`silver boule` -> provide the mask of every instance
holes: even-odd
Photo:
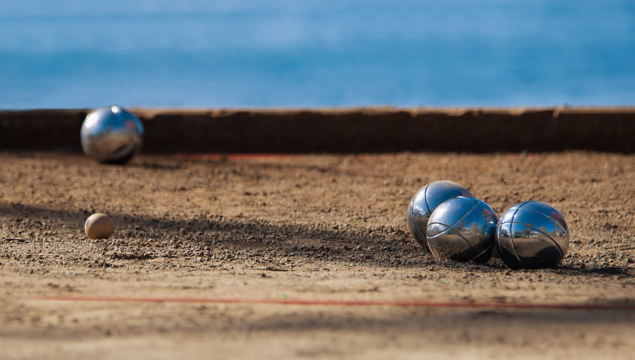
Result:
[[[494,238],[498,219],[491,207],[484,202],[475,198],[460,196],[443,202],[435,209],[430,217],[427,228],[427,243],[434,256],[439,259],[449,259],[463,262],[472,260],[483,263],[488,261],[494,253]]]
[[[569,229],[562,215],[553,207],[545,203],[537,201],[527,201],[513,206],[504,213],[496,230],[496,247],[501,258],[507,265],[513,269],[525,268],[532,269],[554,267],[560,263],[568,251],[569,239]]]
[[[424,186],[414,195],[408,207],[407,222],[408,227],[415,240],[427,251],[429,250],[426,237],[426,233],[429,219],[432,213],[439,205],[447,200],[459,196],[472,197],[471,193],[461,185],[450,181],[435,181]]]
[[[144,129],[142,124],[137,117],[117,105],[109,107],[99,108],[89,113],[84,121],[81,130],[81,145],[86,155],[91,158],[103,163],[117,163],[122,164],[128,162],[140,149],[143,141]]]

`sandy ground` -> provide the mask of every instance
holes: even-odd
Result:
[[[319,155],[221,161],[192,160],[181,157],[140,156],[126,166],[103,166],[76,155],[33,153],[0,153],[0,358],[5,359],[219,358],[473,359],[478,358],[592,358],[635,359],[635,310],[510,310],[492,308],[462,309],[414,307],[177,303],[42,301],[38,296],[109,296],[195,298],[460,301],[513,303],[635,304],[635,155],[574,152],[556,154],[410,154],[359,156]],[[517,202],[533,199],[550,203],[564,215],[571,230],[570,253],[556,269],[510,271],[498,258],[484,265],[438,261],[417,246],[406,229],[405,213],[410,197],[427,182],[445,179],[459,182],[500,213]],[[109,240],[89,240],[83,234],[83,222],[93,212],[107,212],[115,221],[116,232]]]

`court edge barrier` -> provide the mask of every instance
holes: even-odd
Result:
[[[280,110],[258,109],[209,109],[195,110],[173,109],[128,109],[140,118],[145,128],[145,139],[142,153],[258,153],[281,154],[304,153],[350,153],[447,152],[490,153],[495,152],[555,152],[577,150],[624,153],[635,153],[635,107],[517,108],[487,109],[472,108],[450,109],[419,108],[414,109],[386,108],[327,109],[294,109]],[[79,134],[81,125],[90,109],[43,109],[39,110],[0,111],[0,151],[49,151],[81,153]]]

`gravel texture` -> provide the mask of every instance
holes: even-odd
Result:
[[[635,156],[617,154],[570,152],[539,154],[482,154],[305,155],[218,161],[191,160],[192,156],[140,156],[126,166],[102,166],[81,156],[44,153],[0,153],[0,338],[1,358],[120,358],[119,348],[131,357],[147,356],[173,358],[181,353],[196,358],[209,356],[211,347],[219,357],[403,358],[408,357],[558,357],[562,356],[632,358],[635,351],[635,311],[605,311],[507,310],[316,306],[173,304],[44,301],[32,298],[40,295],[91,296],[266,298],[357,300],[393,300],[635,304]],[[408,232],[404,216],[411,196],[422,186],[434,180],[452,180],[465,186],[473,195],[487,202],[498,214],[520,201],[537,200],[549,203],[563,214],[572,233],[568,255],[556,269],[510,271],[497,257],[486,264],[439,261],[422,251]],[[107,240],[88,240],[83,232],[84,220],[94,212],[107,213],[115,223],[115,234]]]

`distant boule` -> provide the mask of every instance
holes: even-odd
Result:
[[[80,138],[82,147],[86,155],[91,158],[103,163],[124,164],[131,160],[135,154],[139,152],[143,142],[144,130],[143,126],[139,119],[133,114],[118,106],[112,106],[96,109],[88,114],[81,128]]]

